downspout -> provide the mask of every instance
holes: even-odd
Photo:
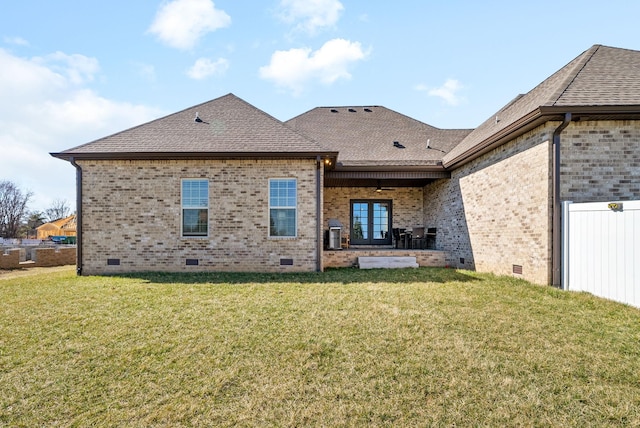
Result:
[[[562,263],[561,256],[562,252],[561,247],[561,241],[562,237],[561,230],[561,210],[562,210],[560,198],[560,141],[561,143],[560,135],[563,130],[568,126],[572,118],[572,114],[568,111],[565,115],[563,123],[553,132],[553,172],[552,176],[553,186],[553,200],[552,223],[552,285],[556,287],[560,288],[561,284],[561,267]]]
[[[76,254],[76,272],[78,276],[82,276],[82,203],[82,167],[76,163],[74,158],[72,156],[69,160],[72,165],[76,168]]]
[[[322,259],[323,255],[322,250],[322,246],[323,238],[322,233],[321,210],[321,170],[322,164],[320,155],[316,159],[317,164],[316,177],[316,207],[317,243],[316,250],[317,256],[316,258],[317,262],[316,271],[321,272],[322,270]]]

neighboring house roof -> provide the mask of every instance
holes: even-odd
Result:
[[[548,120],[561,120],[565,112],[592,118],[603,119],[618,117],[631,118],[640,118],[640,52],[631,50],[594,45],[526,94],[517,97],[473,131],[457,146],[443,157],[445,167],[450,167],[460,165],[489,150],[507,139],[511,139]]]
[[[414,167],[436,167],[442,170],[442,157],[463,139],[472,130],[447,130],[439,129],[381,106],[354,106],[350,107],[317,107],[284,123],[335,151],[339,152],[336,169],[356,169],[360,167],[396,167],[400,169]]]
[[[42,224],[35,229],[38,231],[65,230],[74,231],[76,230],[76,215],[74,214],[64,218],[58,219],[54,221]]]
[[[319,155],[333,157],[337,155],[322,147],[316,142],[284,125],[283,123],[232,94],[221,97],[92,142],[58,153],[52,153],[52,156],[67,160],[76,159],[154,159],[175,158],[286,157],[315,157]]]

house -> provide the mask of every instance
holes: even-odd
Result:
[[[45,240],[52,236],[76,236],[76,216],[75,214],[54,221],[45,223],[36,228],[36,237],[40,240]]]
[[[560,202],[568,199],[576,202],[640,199],[640,52],[594,45],[523,96],[518,96],[474,130],[441,130],[381,106],[318,107],[283,123],[231,94],[63,152],[51,154],[72,163],[77,168],[78,202],[78,273],[99,274],[138,271],[311,271],[353,263],[358,255],[397,254],[416,256],[422,265],[442,265],[516,275],[540,284],[558,284],[560,272]],[[435,248],[395,250],[392,230],[419,226],[436,230]],[[330,220],[342,224],[342,233],[350,239],[349,251],[326,249],[323,242]]]

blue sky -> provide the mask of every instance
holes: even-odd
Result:
[[[75,208],[75,170],[69,163],[50,157],[49,152],[61,151],[231,92],[283,121],[318,106],[382,105],[439,128],[474,128],[521,92],[525,93],[595,43],[640,51],[640,2],[613,0],[606,2],[587,0],[576,3],[540,0],[535,2],[487,1],[267,0],[75,1],[77,0],[3,2],[0,24],[0,180],[9,180],[34,193],[29,209],[42,211],[61,198]]]

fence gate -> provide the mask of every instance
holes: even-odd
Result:
[[[576,291],[585,291],[601,297],[640,307],[640,201],[625,201],[614,203],[577,203],[565,202],[563,208],[563,251],[562,284],[564,289]]]

